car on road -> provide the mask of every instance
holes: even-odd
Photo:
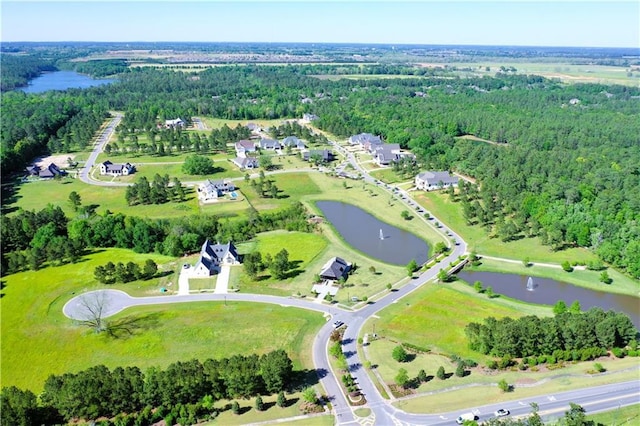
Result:
[[[341,327],[343,324],[344,326],[344,322],[340,321],[335,321],[333,324],[334,328],[337,329]]]
[[[493,413],[497,417],[502,417],[506,416],[510,414],[510,411],[505,409],[499,409]]]

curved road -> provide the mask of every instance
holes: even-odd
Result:
[[[542,418],[560,417],[567,410],[569,402],[580,403],[589,413],[637,403],[640,396],[640,385],[635,381],[602,386],[502,403],[487,405],[436,415],[413,414],[397,409],[381,396],[360,362],[357,350],[357,341],[364,323],[379,311],[396,302],[429,281],[434,280],[441,267],[447,269],[448,265],[466,252],[466,244],[462,238],[444,226],[439,229],[456,242],[448,256],[401,288],[388,294],[356,311],[347,311],[338,307],[316,303],[302,299],[250,294],[198,294],[134,298],[121,291],[111,290],[100,290],[73,297],[63,308],[64,315],[80,321],[87,318],[87,310],[96,308],[98,298],[106,298],[102,317],[107,317],[133,306],[202,301],[235,301],[268,303],[318,311],[332,317],[316,336],[313,346],[313,360],[323,386],[332,403],[337,424],[359,423],[365,420],[356,418],[330,366],[327,348],[334,321],[342,321],[347,325],[343,341],[343,350],[347,357],[349,369],[367,400],[367,406],[372,410],[374,424],[384,425],[391,424],[424,425],[452,424],[460,413],[471,411],[481,420],[489,419],[497,408],[508,408],[513,416],[525,416],[531,412],[530,403],[535,402],[539,405]],[[90,184],[115,187],[114,183],[95,181],[89,177],[90,169],[122,118],[121,113],[117,115],[103,130],[94,149],[80,175],[82,181]],[[361,175],[366,182],[378,184],[356,160],[354,155],[336,143],[331,142],[335,149],[342,154]],[[418,207],[406,191],[383,187],[393,193],[399,192],[402,202],[411,207]]]

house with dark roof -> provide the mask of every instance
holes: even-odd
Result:
[[[415,185],[417,189],[422,190],[430,191],[458,185],[458,177],[450,175],[448,171],[425,171],[425,172],[418,174],[415,179]]]
[[[126,176],[133,173],[135,171],[135,167],[129,163],[119,164],[115,164],[108,160],[100,164],[100,175],[122,176]]]
[[[336,281],[342,278],[346,279],[347,275],[351,268],[352,264],[339,257],[333,257],[323,266],[319,274],[320,278],[325,280],[329,280]]]
[[[291,146],[291,148],[295,149],[299,149],[301,150],[305,148],[305,146],[304,142],[295,136],[289,136],[285,138],[281,141],[281,143],[282,147],[286,147]]]
[[[236,249],[232,242],[228,242],[227,244],[213,244],[206,240],[201,249],[200,256],[191,273],[195,277],[207,277],[219,272],[221,265],[233,265],[240,264],[241,258],[238,254]]]
[[[42,168],[36,165],[26,167],[27,173],[31,176],[36,176],[43,179],[49,179],[54,178],[57,176],[65,176],[66,172],[62,170],[54,163],[50,163],[48,167]]]
[[[246,157],[248,153],[255,153],[257,149],[256,150],[256,146],[254,142],[249,140],[241,140],[237,142],[236,142],[234,146],[238,157]]]
[[[312,150],[306,151],[302,153],[302,157],[304,161],[310,161],[311,158],[317,157],[321,163],[327,163],[334,160],[334,156],[331,151],[324,149],[326,150]]]
[[[202,202],[208,202],[217,201],[221,197],[230,192],[235,191],[236,187],[230,180],[218,180],[214,181],[207,179],[205,182],[200,184],[197,189],[198,197]]]
[[[255,169],[259,167],[259,163],[257,158],[253,157],[237,157],[231,160],[231,161],[242,170],[249,169]]]

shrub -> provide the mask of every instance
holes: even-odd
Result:
[[[426,353],[430,352],[430,349],[425,347],[420,346],[409,343],[404,342],[403,341],[402,346],[412,351],[419,353]]]
[[[571,265],[569,261],[563,261],[561,265],[563,270],[567,272],[571,272],[573,271],[573,267]]]
[[[627,353],[625,349],[619,348],[615,348],[614,346],[611,351],[617,359],[618,358],[623,358],[625,357]]]
[[[491,369],[492,370],[496,370],[498,367],[498,365],[496,361],[495,360],[491,360],[487,362],[487,368]]]
[[[284,391],[280,391],[277,398],[277,402],[276,402],[278,407],[285,407],[287,402]]]
[[[240,410],[239,404],[237,401],[233,401],[231,405],[231,409],[233,414],[239,414]],[[173,424],[171,423],[166,423],[169,424]]]
[[[479,364],[475,361],[470,359],[465,359],[467,360],[462,361],[465,367],[470,368],[476,367]]]
[[[527,368],[526,364],[525,363],[521,361],[518,365],[518,369],[522,371],[526,370]]]
[[[594,370],[600,373],[606,371],[606,369],[599,363],[595,363],[594,366]]]
[[[511,390],[511,386],[506,382],[507,381],[503,379],[498,382],[498,386],[502,391],[503,392],[510,392]]]
[[[264,409],[264,404],[262,399],[260,395],[258,395],[255,401],[255,409],[258,411],[263,411]]]
[[[427,382],[427,375],[424,369],[421,369],[419,372],[417,377],[418,381],[423,382]]]
[[[408,358],[408,355],[405,349],[401,346],[396,346],[392,352],[392,358],[398,362],[407,362]]]
[[[510,356],[508,355],[504,355],[498,362],[498,367],[501,369],[505,369],[512,365],[512,361]]]
[[[459,363],[456,369],[455,374],[458,377],[464,377],[465,373],[465,371],[463,363],[461,363],[463,362]]]
[[[440,366],[438,370],[437,369],[436,377],[441,380],[444,380],[446,377],[445,371],[443,366]]]

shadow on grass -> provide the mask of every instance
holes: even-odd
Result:
[[[291,380],[288,391],[291,393],[304,390],[305,388],[313,386],[319,383],[319,379],[326,377],[328,373],[324,368],[320,368],[318,369],[306,369],[294,371],[292,373]]]
[[[152,313],[141,316],[128,316],[115,320],[109,322],[106,332],[107,332],[108,336],[114,339],[125,339],[133,336],[141,332],[147,331],[154,328],[157,328],[160,322],[160,313]]]

